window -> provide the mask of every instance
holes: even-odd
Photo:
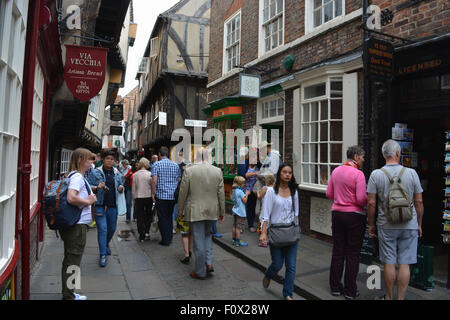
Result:
[[[241,13],[240,12],[229,19],[225,24],[224,33],[225,31],[225,73],[230,71],[240,64],[240,49],[241,27]]]
[[[159,47],[159,38],[157,37],[151,39],[150,50],[150,57],[156,57],[158,55]]]
[[[331,77],[319,83],[303,87],[301,106],[301,126],[300,130],[301,140],[301,166],[300,170],[301,178],[301,184],[315,185],[321,187],[326,187],[330,175],[333,170],[342,163],[343,155],[343,82],[341,77]]]
[[[261,104],[260,117],[260,122],[267,122],[267,120],[273,121],[277,121],[279,119],[275,119],[273,118],[282,117],[281,120],[282,122],[284,119],[284,101],[282,97],[275,97],[277,98],[272,98],[269,100],[263,101]]]
[[[16,200],[18,151],[20,130],[20,119],[23,73],[23,65],[25,52],[27,14],[29,1],[24,0],[9,1],[0,1],[0,49],[0,166],[0,276],[10,261],[15,248]]]
[[[262,6],[262,30],[264,42],[264,53],[283,45],[284,41],[284,0],[261,0],[263,5]]]
[[[145,110],[144,119],[144,128],[147,128],[148,122],[148,113],[150,112],[146,111]]]
[[[139,63],[138,73],[148,74],[148,57],[142,57]]]
[[[327,22],[332,20],[337,17],[342,15],[344,10],[343,11],[344,0],[311,0],[313,3],[313,28],[317,27]]]
[[[90,100],[90,107],[89,112],[91,116],[97,119],[98,119],[99,110],[100,100],[100,94]]]
[[[62,148],[61,153],[60,170],[60,174],[64,174],[68,173],[69,169],[70,159],[73,152],[74,151],[70,150]]]

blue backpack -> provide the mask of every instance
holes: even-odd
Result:
[[[70,227],[76,224],[80,220],[82,209],[67,202],[67,196],[70,179],[76,172],[75,172],[60,180],[55,180],[48,182],[45,186],[43,194],[43,208],[48,227],[52,230],[62,230]],[[91,191],[85,180],[85,185],[90,195]]]

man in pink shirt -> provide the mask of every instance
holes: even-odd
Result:
[[[333,250],[330,271],[330,284],[332,295],[337,296],[344,294],[345,298],[351,300],[355,299],[359,294],[356,283],[356,279],[359,269],[359,260],[366,221],[365,209],[367,202],[366,185],[365,176],[361,170],[364,160],[364,150],[358,146],[351,146],[347,151],[347,161],[342,165],[334,169],[329,180],[326,195],[331,200],[333,200],[332,211],[332,224]],[[342,285],[341,280],[345,263],[345,269],[344,286]]]

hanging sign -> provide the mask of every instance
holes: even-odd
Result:
[[[120,126],[110,126],[110,135],[115,136],[113,135],[120,136],[123,134],[123,128]]]
[[[365,41],[365,53],[367,61],[367,69],[369,78],[373,80],[388,81],[392,80],[393,76],[393,68],[394,62],[393,58],[394,50],[393,46],[391,43],[373,38],[369,38],[369,39]]]
[[[110,120],[113,121],[122,121],[123,119],[123,104],[116,104],[110,106]]]
[[[65,75],[65,79],[67,86],[75,98],[76,98],[82,102],[86,102],[97,95],[102,88],[105,80],[107,48],[94,47],[70,45],[65,45],[66,49]]]
[[[255,98],[259,99],[260,98],[260,94],[261,78],[259,75],[245,74],[240,73],[240,84],[239,93],[241,97]]]

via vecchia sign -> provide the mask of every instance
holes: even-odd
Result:
[[[105,79],[107,48],[85,46],[65,45],[66,49],[65,76],[65,80],[68,88],[75,97],[82,102],[86,102],[97,95],[103,86]]]

